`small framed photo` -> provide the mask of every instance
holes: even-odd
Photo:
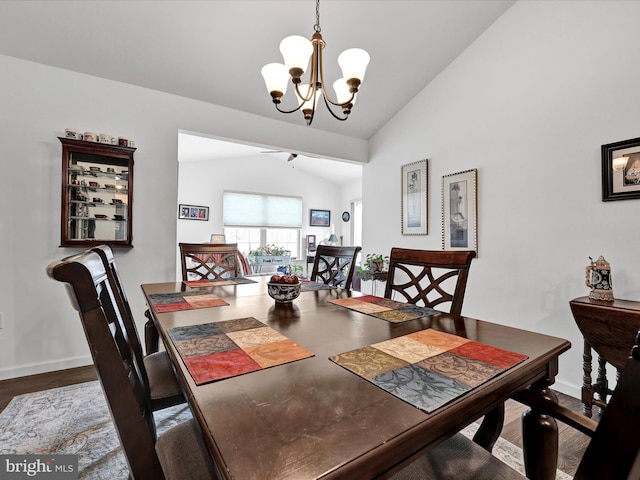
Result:
[[[209,221],[209,207],[205,206],[189,205],[183,204],[179,204],[178,218],[181,219],[198,220]]]
[[[401,215],[402,219],[401,232],[404,235],[427,235],[428,231],[428,162],[427,159],[401,166]]]
[[[477,218],[477,168],[465,171],[443,176],[442,181],[442,244],[444,250],[472,250],[478,253],[477,236],[478,223]]]
[[[326,227],[330,226],[331,218],[331,214],[330,210],[324,210],[310,209],[310,226],[319,226]]]
[[[640,198],[640,138],[632,139],[601,146],[602,156],[602,201],[610,201]]]
[[[218,244],[222,244],[226,243],[226,239],[225,234],[217,234],[213,233],[215,234],[211,234],[210,241],[210,243]]]

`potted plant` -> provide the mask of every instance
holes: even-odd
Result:
[[[290,261],[290,251],[272,244],[249,251],[248,259],[250,263],[254,265],[271,264],[279,265],[282,264],[288,265]]]
[[[375,253],[366,254],[365,261],[358,267],[358,271],[361,277],[365,280],[369,278],[374,274],[385,271],[388,266],[389,257],[384,255]]]

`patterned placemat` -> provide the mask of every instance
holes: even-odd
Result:
[[[157,294],[150,294],[148,297],[151,304],[156,312],[160,313],[185,310],[223,306],[229,305],[229,303],[217,296],[205,290],[193,290],[195,291]]]
[[[194,280],[182,281],[186,286],[198,288],[201,287],[207,287],[216,286],[231,285],[244,284],[257,283],[256,281],[243,277],[230,277],[225,279],[215,280]]]
[[[301,291],[329,290],[337,288],[331,285],[325,284],[322,282],[317,282],[308,280],[304,280],[300,279],[301,287]]]
[[[197,385],[232,377],[314,356],[311,352],[275,330],[251,317],[169,329],[168,333]]]
[[[527,356],[466,339],[461,337],[431,329],[424,330],[330,357],[332,361],[397,397],[416,407],[429,413],[451,401],[528,358]]]
[[[359,297],[328,300],[332,303],[344,307],[382,319],[392,323],[399,323],[427,316],[438,314],[440,312],[431,308],[404,303],[381,297],[369,295]]]

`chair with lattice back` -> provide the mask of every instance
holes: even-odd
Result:
[[[112,287],[104,265],[97,252],[89,251],[47,265],[47,274],[53,279],[65,284],[73,308],[78,311],[93,361],[124,455],[129,467],[129,478],[133,480],[208,480],[217,478],[211,458],[205,446],[197,423],[193,419],[173,427],[157,438],[149,393],[142,374],[144,367],[132,345],[136,342],[130,335],[117,298],[117,292]]]
[[[133,315],[121,280],[118,271],[112,249],[107,245],[101,245],[91,250],[98,254],[102,261],[120,314],[122,318],[124,328],[126,328],[132,349],[136,356],[137,362],[142,365],[141,372],[142,377],[149,390],[152,410],[158,410],[183,403],[186,401],[172,368],[170,360],[166,351],[158,351],[150,352],[145,356],[143,352]],[[150,317],[148,310],[144,313]]]
[[[356,258],[361,249],[361,246],[337,246],[319,245],[316,250],[313,268],[310,277],[311,281],[320,281],[326,284],[350,290],[355,268]]]
[[[181,261],[182,277],[183,281],[198,280],[219,280],[230,277],[237,277],[239,272],[238,259],[238,249],[237,244],[187,243],[179,243]]]
[[[476,256],[475,251],[438,251],[392,248],[390,256],[388,273],[384,296],[411,303],[433,308],[447,302],[451,303],[449,313],[460,315],[462,307],[471,260]]]

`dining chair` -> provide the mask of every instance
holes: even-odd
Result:
[[[622,371],[612,397],[598,423],[593,420],[550,400],[525,390],[514,398],[519,401],[558,420],[591,438],[579,464],[573,480],[633,480],[640,479],[640,436],[637,429],[640,424],[640,335],[638,332],[634,345]],[[455,436],[441,444],[391,477],[394,480],[435,479],[454,478],[458,480],[520,479],[524,477],[461,434]],[[544,450],[530,453],[528,459],[535,469],[537,459],[545,455]],[[527,478],[542,478],[539,471],[526,471]],[[523,431],[527,429],[527,412],[523,415]],[[525,457],[527,452],[525,441]]]
[[[216,479],[216,472],[196,422],[192,419],[174,427],[157,438],[148,390],[143,379],[143,366],[134,350],[114,291],[101,258],[96,252],[88,251],[47,265],[47,274],[53,279],[65,284],[72,306],[78,311],[93,360],[130,473],[131,480],[169,480]]]
[[[179,243],[181,261],[182,277],[183,281],[194,280],[219,280],[228,277],[237,277],[239,269],[238,266],[238,250],[236,242],[232,244],[190,243]]]
[[[220,280],[227,277],[239,277],[239,252],[236,244],[190,243],[179,243],[182,277],[182,281],[199,280]],[[148,310],[144,312],[147,319],[145,325],[145,347],[147,354],[158,352],[159,345],[159,335]]]
[[[450,302],[449,313],[460,315],[462,307],[471,260],[476,256],[475,251],[441,251],[419,250],[400,248],[392,248],[389,261],[389,266],[384,296],[392,299],[395,293],[400,295],[409,303],[416,304],[421,302],[427,307],[434,308],[440,304]]]
[[[361,246],[337,246],[319,245],[316,250],[313,268],[310,277],[310,281],[321,281],[326,284],[350,290],[354,273],[357,255],[361,250]]]
[[[136,361],[140,366],[141,377],[149,392],[152,411],[158,410],[182,403],[186,401],[174,373],[170,360],[166,351],[155,352],[144,356],[134,319],[122,282],[118,273],[113,253],[109,245],[101,245],[92,249],[101,259],[115,300],[117,309],[122,319],[123,326],[126,330],[130,346],[136,357]]]

